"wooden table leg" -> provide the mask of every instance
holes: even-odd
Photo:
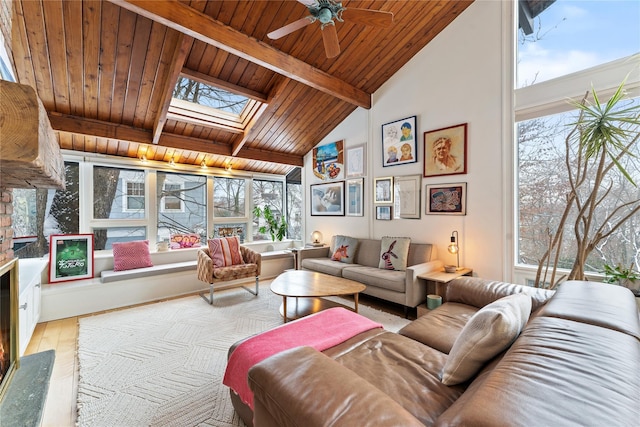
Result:
[[[355,310],[356,313],[358,313],[358,298],[359,294],[357,292],[355,295],[354,293]]]
[[[283,296],[283,313],[284,323],[287,323],[287,297],[285,296]]]

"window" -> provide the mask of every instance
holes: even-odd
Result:
[[[145,173],[141,170],[126,169],[103,166],[93,166],[93,215],[94,219],[139,219],[145,217]]]
[[[94,234],[94,250],[108,250],[112,249],[112,244],[116,242],[126,242],[142,240],[147,240],[146,227],[96,227],[91,230]]]
[[[268,206],[271,212],[276,219],[280,219],[286,212],[284,208],[283,182],[279,181],[259,180],[254,180],[252,188],[253,192],[253,206],[264,208]],[[271,240],[270,233],[259,233],[259,227],[267,225],[263,217],[259,218],[253,217],[253,240]]]
[[[520,88],[586,69],[640,52],[640,38],[637,33],[640,26],[640,2],[624,0],[558,0],[554,2],[537,2],[536,7],[547,7],[533,19],[532,32],[527,35],[521,28],[518,32],[517,73],[517,87]],[[527,4],[532,2],[519,2],[520,7]]]
[[[548,7],[534,15],[531,34],[525,34],[520,24],[518,29],[517,76],[515,95],[515,132],[517,140],[517,162],[515,196],[517,207],[516,228],[517,234],[515,266],[537,266],[542,254],[547,250],[549,239],[548,230],[555,231],[561,219],[570,186],[565,164],[565,137],[577,114],[564,99],[570,97],[579,100],[594,81],[601,102],[606,102],[609,94],[628,76],[627,87],[639,85],[638,74],[630,72],[638,60],[630,57],[640,52],[640,40],[637,36],[637,30],[640,26],[640,3],[625,1],[575,1],[560,0],[553,2],[539,2],[537,6]],[[610,264],[640,262],[640,213],[636,212],[627,222],[593,250],[584,264],[586,273],[600,273],[604,263]],[[610,182],[610,195],[615,201],[601,203],[602,211],[594,216],[594,221],[606,231],[612,227],[603,214],[612,213],[612,206],[639,200],[638,190],[615,169]],[[558,259],[558,268],[571,269],[574,262],[576,240],[573,228],[572,211],[566,224]],[[636,182],[640,182],[640,149],[637,142],[632,148],[636,158],[627,156],[623,166]],[[570,164],[577,156],[569,154]],[[630,102],[640,102],[637,98]]]
[[[519,165],[518,176],[519,211],[519,234],[518,264],[536,265],[548,247],[550,230],[555,231],[563,214],[566,198],[571,190],[565,164],[565,139],[577,114],[576,110],[523,121],[517,124]],[[627,266],[640,260],[640,213],[636,213],[591,253],[584,265],[589,272],[602,272],[604,263],[614,265],[620,262]],[[639,197],[638,189],[626,179],[616,167],[610,173],[612,177],[607,197],[601,192],[603,199],[599,215],[594,216],[595,225],[591,229],[600,228],[604,234],[611,228],[612,221],[604,221],[605,215],[611,213],[616,207],[626,203],[633,204]],[[558,267],[570,270],[574,262],[575,250],[575,240],[573,230],[576,214],[574,209],[570,214],[564,228],[563,245],[560,251]],[[632,156],[623,157],[622,164],[636,182],[640,182],[640,143],[632,146]],[[620,216],[628,213],[629,209],[620,209]],[[635,103],[640,102],[636,97]]]
[[[220,88],[184,77],[180,77],[177,82],[173,95],[174,98],[209,107],[229,113],[240,115],[249,100],[247,97],[229,92]]]
[[[189,234],[194,233],[200,235],[201,241],[205,241],[207,236],[206,205],[206,190],[207,178],[203,176],[188,174],[167,173],[158,171],[156,176],[157,184],[158,214],[157,228],[159,240],[169,240],[172,234]]]
[[[214,177],[214,217],[246,217],[245,206],[245,179],[234,178]]]
[[[184,209],[183,204],[181,198],[182,186],[179,184],[171,184],[165,182],[162,190],[161,197],[161,211],[165,212],[174,211],[178,211],[182,212]]]
[[[13,189],[13,204],[12,225],[14,232],[14,250],[17,257],[24,258],[41,257],[49,252],[49,235],[54,234],[79,234],[79,164],[72,162],[65,162],[65,178],[66,190],[28,189]]]
[[[137,182],[125,181],[126,192],[125,196],[125,200],[123,204],[124,208],[124,211],[131,212],[135,212],[144,209],[144,182]]]

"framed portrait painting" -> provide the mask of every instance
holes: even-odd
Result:
[[[429,185],[426,186],[426,214],[464,215],[466,215],[466,191],[467,187],[466,183],[451,183],[453,184]]]
[[[344,200],[345,198],[344,194],[345,184],[344,180],[339,182],[316,184],[310,186],[311,204],[311,216],[345,216]]]
[[[344,140],[335,142],[316,147],[313,150],[313,172],[316,177],[323,181],[331,181],[344,179]]]
[[[393,204],[393,177],[382,177],[380,178],[376,178],[374,182],[374,203],[378,203]]]
[[[70,234],[68,235],[50,235],[50,242],[49,265],[49,283],[55,283],[59,282],[92,278],[94,273],[94,234]]]
[[[392,166],[417,162],[417,155],[416,151],[417,147],[416,136],[416,116],[412,116],[404,119],[399,120],[382,125],[382,151],[383,167]]]
[[[425,132],[424,135],[424,177],[448,175],[461,174],[467,173],[467,123],[454,126]]]
[[[364,184],[364,178],[358,178],[345,181],[347,189],[346,191],[346,216],[364,216],[363,207],[364,209],[364,194],[363,190]]]

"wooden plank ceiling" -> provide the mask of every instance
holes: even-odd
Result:
[[[285,174],[303,163],[303,156],[358,106],[370,109],[371,95],[466,8],[473,1],[344,1],[343,6],[393,12],[394,22],[390,29],[351,23],[347,20],[336,25],[341,52],[336,58],[326,59],[318,21],[278,40],[269,40],[267,33],[309,15],[307,8],[297,1],[179,1],[117,0],[102,1],[13,0],[12,26],[9,46],[19,82],[35,87],[48,113],[63,149],[161,161],[223,167],[231,160],[233,169],[280,174]],[[172,91],[180,74],[224,84],[255,99],[266,99],[266,105],[257,111],[242,133],[180,119],[180,115],[167,115]]]

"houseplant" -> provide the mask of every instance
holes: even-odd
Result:
[[[605,281],[607,283],[614,283],[629,288],[636,296],[640,296],[640,272],[634,269],[634,264],[632,263],[628,268],[619,263],[617,265],[613,266],[606,264],[604,265]]]
[[[536,277],[535,286],[553,288],[562,280],[585,280],[585,265],[591,252],[612,237],[617,230],[640,210],[640,202],[637,198],[621,201],[611,191],[614,185],[611,172],[618,170],[624,179],[638,187],[623,165],[623,159],[635,156],[631,151],[640,137],[640,105],[627,105],[623,103],[624,98],[624,81],[605,104],[601,104],[596,91],[592,89],[591,94],[594,101],[589,101],[589,91],[580,102],[570,101],[579,113],[565,140],[565,163],[568,180],[568,190],[564,197],[565,205],[557,223],[547,229],[547,249],[539,259]],[[572,254],[572,268],[567,275],[557,278],[557,270],[562,250],[568,251],[562,239],[569,233],[573,233],[575,241],[570,247]]]
[[[255,206],[253,212],[254,216],[258,219],[262,218],[266,221],[266,225],[260,226],[258,229],[261,234],[269,233],[273,241],[282,241],[286,234],[287,228],[287,223],[285,217],[281,214],[279,218],[274,214],[269,206],[262,208]]]

